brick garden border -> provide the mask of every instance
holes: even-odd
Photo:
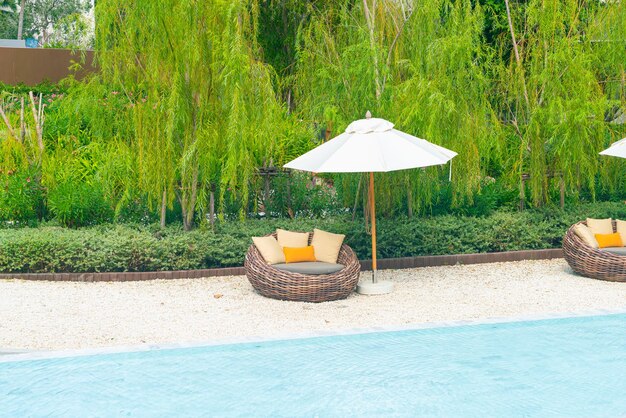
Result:
[[[111,281],[139,281],[159,279],[176,279],[244,275],[245,271],[243,267],[232,267],[228,268],[201,269],[193,270],[144,272],[58,273],[0,273],[0,279],[40,280],[45,281],[78,281],[82,282]],[[378,260],[378,269],[399,269],[420,267],[443,266],[462,264],[474,264],[531,260],[544,260],[564,257],[561,249],[553,249],[514,251],[491,253],[444,255],[424,256],[384,259]],[[362,270],[366,271],[371,270],[371,260],[365,260],[360,262]]]

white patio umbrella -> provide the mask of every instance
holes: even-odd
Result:
[[[621,140],[614,143],[608,148],[600,153],[600,155],[614,156],[617,157],[626,158],[626,138]]]
[[[457,153],[424,140],[394,129],[394,124],[384,119],[372,118],[368,110],[365,119],[354,121],[346,128],[345,132],[284,165],[287,168],[320,173],[346,173],[369,172],[369,200],[371,215],[372,243],[372,260],[373,278],[372,283],[361,283],[357,288],[358,292],[364,294],[378,294],[389,293],[393,287],[391,282],[380,282],[376,280],[376,230],[374,184],[374,172],[386,172],[444,164],[451,160]]]

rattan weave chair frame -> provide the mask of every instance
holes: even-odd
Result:
[[[626,256],[619,255],[593,248],[584,243],[581,238],[576,235],[574,231],[574,227],[579,224],[587,225],[585,221],[582,221],[569,228],[563,239],[563,248],[564,256],[569,265],[576,273],[590,278],[609,281],[622,282],[626,282]],[[615,221],[613,221],[613,230],[616,231]]]
[[[290,301],[321,302],[344,299],[353,292],[358,282],[360,273],[360,263],[353,250],[346,244],[342,245],[338,258],[337,263],[342,264],[346,267],[336,273],[319,275],[307,275],[279,270],[271,265],[267,264],[254,244],[250,246],[246,256],[244,265],[247,277],[252,285],[261,295],[271,298]],[[309,233],[309,245],[313,235]],[[270,235],[276,238],[276,233]]]

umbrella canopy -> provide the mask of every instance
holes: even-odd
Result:
[[[283,167],[319,173],[330,172],[345,173],[368,172],[385,172],[444,164],[454,157],[457,153],[427,141],[394,129],[394,124],[383,119],[375,118],[356,120],[350,124],[342,134],[295,159]]]
[[[374,181],[374,172],[385,172],[445,164],[458,154],[457,153],[427,141],[394,129],[394,124],[384,119],[372,118],[368,110],[365,119],[354,121],[346,128],[345,132],[288,163],[283,167],[319,173],[346,173],[369,172],[369,202],[371,217],[372,243],[372,262],[373,276],[372,285],[360,284],[356,291],[367,294],[378,294],[390,292],[393,286],[390,282],[376,282],[376,227]]]
[[[600,153],[600,155],[614,156],[617,157],[626,158],[626,138],[621,140],[614,143],[608,148]]]

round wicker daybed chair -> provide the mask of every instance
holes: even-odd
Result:
[[[340,250],[337,263],[346,266],[341,270],[331,274],[309,275],[279,270],[266,263],[264,259],[253,243],[246,254],[244,265],[247,277],[252,285],[261,295],[271,298],[290,301],[321,302],[344,299],[353,292],[359,279],[360,271],[360,263],[353,250],[348,245],[343,244]],[[309,233],[309,245],[313,235]],[[276,232],[270,235],[276,238]]]
[[[563,249],[564,257],[570,266],[576,273],[590,278],[609,281],[626,282],[626,256],[622,255],[618,255],[610,252],[592,248],[583,242],[581,238],[574,232],[574,227],[579,224],[587,225],[585,221],[582,221],[569,228],[563,239]],[[613,220],[613,229],[615,232],[615,220]]]

